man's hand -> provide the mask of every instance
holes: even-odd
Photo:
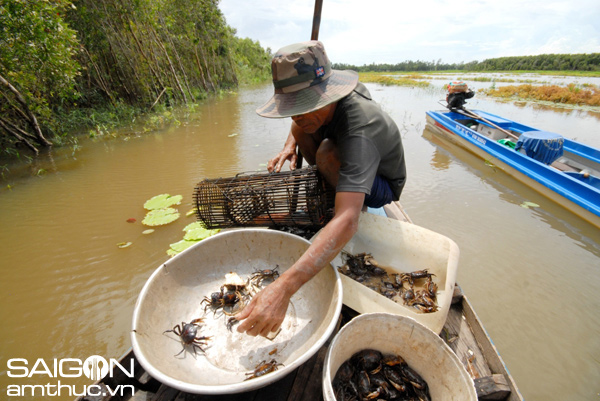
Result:
[[[279,278],[263,289],[253,297],[251,302],[239,313],[234,317],[241,322],[236,331],[253,336],[261,335],[266,336],[271,332],[276,332],[281,325],[285,317],[291,295],[289,295],[284,282]]]
[[[272,159],[268,161],[267,168],[269,172],[280,172],[286,160],[289,160],[290,164],[290,170],[295,170],[297,163],[298,157],[296,151],[297,142],[293,134],[294,129],[298,129],[292,122],[292,127],[284,145],[283,150]]]
[[[293,147],[288,147],[287,143],[283,150],[277,154],[274,158],[268,161],[267,168],[269,172],[280,172],[286,160],[289,160],[290,164],[290,170],[295,170],[297,162],[298,157],[296,152],[295,143]]]

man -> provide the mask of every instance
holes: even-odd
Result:
[[[314,165],[330,184],[336,187],[335,216],[321,231],[304,254],[276,280],[256,295],[248,306],[235,317],[241,322],[237,330],[253,336],[276,332],[283,321],[291,296],[304,284],[330,263],[357,231],[359,215],[364,206],[379,207],[399,199],[406,177],[403,150],[399,130],[391,118],[373,101],[367,89],[359,83],[357,72],[333,70],[321,42],[311,41],[291,45],[280,49],[271,61],[275,94],[268,102],[257,110],[258,115],[273,118],[292,117],[290,133],[282,151],[268,163],[268,170],[279,172],[286,160],[290,160],[290,168],[294,170],[297,160],[296,145],[309,164]]]

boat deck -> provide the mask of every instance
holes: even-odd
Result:
[[[316,401],[323,400],[322,389],[323,370],[326,353],[331,341],[339,329],[357,314],[354,310],[344,307],[335,331],[319,351],[310,359],[294,371],[280,380],[260,389],[238,394],[216,395],[203,395],[186,393],[163,384],[150,376],[135,359],[132,349],[122,359],[123,366],[129,366],[130,359],[134,359],[135,379],[117,376],[111,379],[112,383],[105,380],[105,384],[113,388],[119,384],[133,385],[137,391],[128,401],[270,401],[274,400],[289,401]],[[469,373],[474,379],[479,400],[497,400],[518,401],[522,399],[511,377],[503,372],[505,368],[481,326],[474,326],[468,323],[477,319],[467,300],[459,290],[454,299],[454,303],[450,309],[446,323],[440,335],[460,358]],[[78,401],[110,401],[123,400],[119,397],[85,396]]]
[[[123,373],[112,378],[108,377],[95,384],[102,386],[105,394],[109,394],[108,387],[114,388],[118,385],[131,385],[136,391],[131,397],[128,390],[124,392],[125,398],[117,396],[89,396],[79,397],[76,401],[232,401],[270,401],[274,400],[289,401],[316,401],[323,400],[322,382],[324,362],[329,345],[340,328],[359,313],[344,305],[336,327],[331,336],[316,354],[301,366],[280,380],[265,387],[245,393],[220,395],[204,395],[185,393],[161,383],[149,375],[137,361],[131,348],[121,359],[122,366],[130,366],[130,360],[134,359],[134,378],[128,378]],[[440,335],[457,355],[475,382],[479,400],[496,400],[519,401],[523,400],[513,380],[467,299],[457,285],[447,319]],[[410,220],[400,205],[396,203],[385,207],[385,213],[388,217],[406,221]]]

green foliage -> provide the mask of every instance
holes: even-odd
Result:
[[[176,103],[189,103],[205,97],[204,93],[236,85],[237,81],[229,50],[232,46],[233,36],[214,0],[124,0],[117,3],[107,0],[79,0],[77,11],[70,13],[69,21],[80,34],[80,41],[85,51],[80,54],[81,61],[86,67],[78,86],[83,95],[83,103],[92,105],[102,102],[111,102],[115,99],[124,99],[130,103],[151,105],[158,99],[169,105]]]
[[[56,105],[76,98],[77,94],[73,87],[80,67],[74,57],[79,46],[74,32],[63,19],[66,10],[74,7],[71,2],[66,0],[42,1],[3,0],[0,4],[0,74],[14,90],[7,85],[0,85],[0,114],[3,123],[0,127],[0,144],[4,154],[9,154],[17,142],[36,141],[45,145],[44,141],[31,132],[32,119],[27,115],[30,110],[37,118],[37,123],[46,130],[53,125],[52,108]]]
[[[3,0],[0,6],[0,72],[10,82],[40,111],[46,112],[48,104],[60,98],[71,98],[76,94],[73,90],[74,80],[80,67],[73,57],[77,53],[78,43],[74,32],[63,19],[66,9],[74,6],[68,0],[41,1]]]
[[[177,121],[166,114],[171,107],[180,104],[192,106],[212,93],[216,94],[240,84],[268,78],[270,55],[255,41],[235,37],[235,30],[227,26],[215,0],[77,0],[76,7],[68,0],[39,1],[3,0],[0,4],[0,74],[22,94],[28,106],[24,107],[15,94],[0,80],[0,115],[18,127],[6,126],[0,120],[0,144],[5,154],[13,154],[17,142],[29,142],[29,138],[36,140],[34,134],[19,140],[30,123],[27,111],[33,112],[45,134],[53,134],[54,143],[64,143],[65,132],[84,125],[93,136],[106,134],[120,122],[129,122],[142,112],[161,111],[155,122],[156,126]]]
[[[264,50],[258,41],[253,41],[248,38],[243,39],[236,38],[233,49],[236,71],[238,78],[241,83],[254,83],[268,80],[271,76],[270,62],[272,57],[270,53],[270,49]]]
[[[533,56],[505,57],[490,59],[485,60],[471,67],[471,71],[496,71],[500,70],[504,71],[523,70],[560,71],[600,71],[600,53],[593,53],[591,54],[545,54]]]
[[[534,71],[600,71],[600,53],[592,53],[590,54],[548,54],[532,56],[505,57],[489,59],[480,62],[476,61],[455,63],[443,63],[441,59],[429,61],[405,61],[394,64],[377,64],[373,63],[369,65],[357,66],[346,64],[333,64],[334,69],[349,69],[361,72],[375,72],[412,71],[445,71],[449,70],[472,71],[517,71],[521,70]]]

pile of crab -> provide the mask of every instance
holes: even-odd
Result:
[[[425,313],[436,312],[439,308],[437,304],[437,294],[438,286],[433,280],[434,274],[425,269],[406,273],[390,273],[377,262],[370,253],[361,253],[354,255],[342,250],[342,257],[344,264],[337,268],[339,272],[365,285],[369,288],[395,301],[401,301],[405,305],[413,307],[419,311]]]
[[[338,370],[332,382],[332,387],[337,401],[372,400],[404,400],[427,401],[431,400],[427,383],[421,376],[408,365],[400,355],[384,354],[374,349],[364,349],[356,353],[342,364]]]
[[[224,314],[230,317],[226,323],[228,330],[232,331],[232,326],[239,322],[232,316],[241,312],[255,294],[260,291],[263,286],[273,281],[279,277],[278,266],[273,269],[256,270],[244,281],[237,273],[233,272],[226,274],[225,278],[225,282],[218,291],[211,293],[210,296],[205,296],[201,303],[204,307],[205,314],[210,308],[215,316],[220,310]]]
[[[188,349],[192,349],[195,356],[198,351],[205,352],[205,348],[213,337],[200,334],[209,313],[207,312],[212,311],[212,318],[218,318],[221,312],[228,317],[226,324],[227,330],[232,331],[232,326],[238,323],[234,315],[242,311],[256,293],[271,282],[279,277],[278,266],[273,269],[255,270],[245,281],[237,273],[231,272],[225,275],[225,281],[218,290],[204,297],[200,303],[203,307],[204,317],[196,318],[187,323],[183,322],[162,333],[174,333],[182,343],[183,348],[176,356]],[[248,376],[247,380],[275,371],[281,364],[274,360],[268,362],[262,360]]]

